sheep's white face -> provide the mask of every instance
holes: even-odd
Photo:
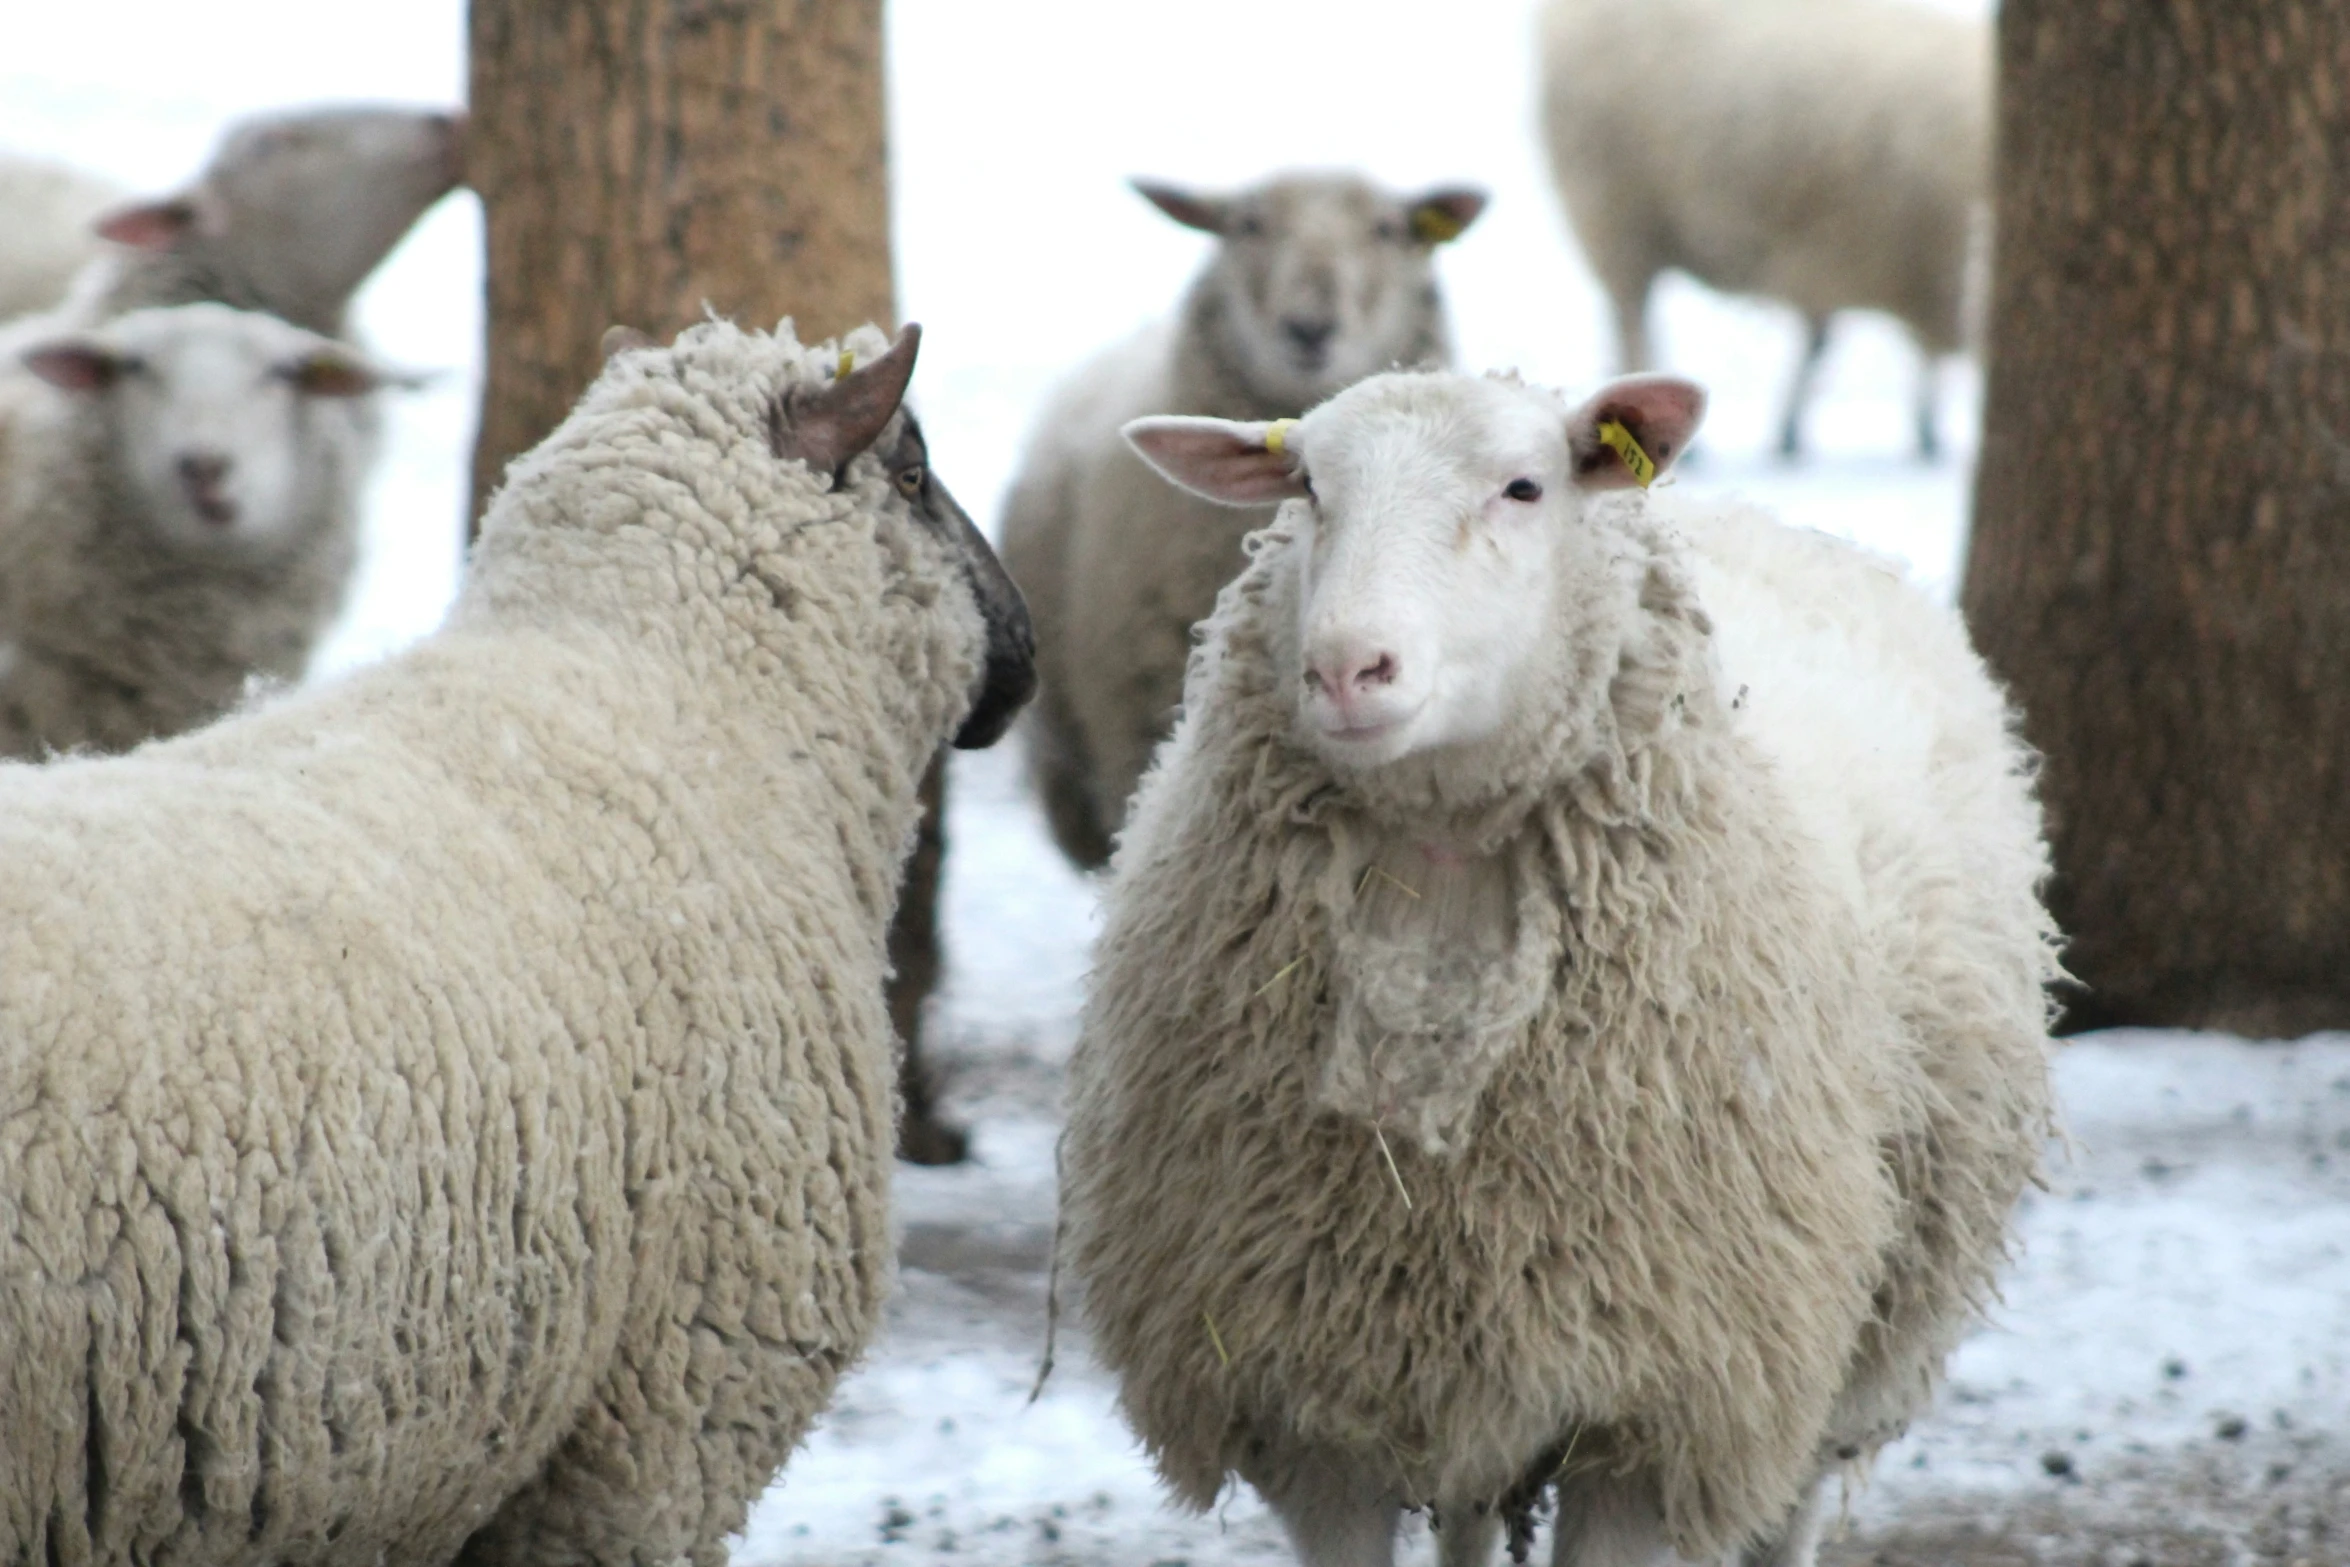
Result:
[[[1590,493],[1634,482],[1621,457],[1599,437],[1603,422],[1623,426],[1662,469],[1678,456],[1702,415],[1703,395],[1694,385],[1657,376],[1619,380],[1578,409],[1516,382],[1451,375],[1383,375],[1345,391],[1288,428],[1196,419],[1136,420],[1127,435],[1160,470],[1208,497],[1246,505],[1294,494],[1297,626],[1289,673],[1300,735],[1339,769],[1365,771],[1435,748],[1472,746],[1499,733],[1543,697],[1544,657],[1560,630],[1605,613],[1587,597],[1616,591],[1585,513]]]
[[[1180,222],[1218,235],[1222,244],[1208,276],[1224,307],[1220,348],[1247,385],[1270,405],[1299,410],[1372,373],[1435,361],[1445,354],[1446,331],[1433,268],[1434,250],[1465,230],[1485,204],[1482,193],[1460,187],[1400,198],[1353,176],[1287,176],[1227,198],[1201,197],[1160,185],[1140,185],[1143,193]]]
[[[327,509],[326,500],[353,458],[351,433],[320,428],[327,419],[349,420],[349,410],[323,406],[365,394],[379,384],[380,375],[346,347],[268,316],[201,304],[133,312],[89,334],[39,345],[26,353],[26,363],[54,385],[102,404],[108,459],[126,500],[160,542],[184,551],[263,558],[289,546]]]

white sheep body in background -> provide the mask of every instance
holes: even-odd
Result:
[[[1804,314],[1807,339],[1781,424],[1780,449],[1792,457],[1832,315],[1851,308],[1885,311],[1905,324],[1922,354],[1915,424],[1920,455],[1935,454],[1937,359],[1967,347],[1987,248],[1992,72],[1988,26],[1902,0],[1647,0],[1635,18],[1603,0],[1549,0],[1541,29],[1545,139],[1553,176],[1581,244],[1613,304],[1625,369],[1653,367],[1645,310],[1655,277],[1675,267],[1721,290],[1780,299]]]
[[[128,192],[111,182],[55,162],[0,154],[0,321],[58,304],[76,273],[97,256],[102,246],[94,227],[103,214],[123,203]]]
[[[1345,385],[1380,370],[1450,361],[1449,329],[1432,267],[1434,249],[1465,230],[1485,204],[1481,193],[1459,188],[1398,197],[1351,175],[1287,175],[1224,199],[1138,182],[1141,192],[1177,221],[1219,240],[1174,318],[1106,351],[1077,372],[1047,403],[1006,501],[1002,533],[1005,563],[1029,597],[1038,630],[1041,691],[1025,730],[1032,772],[1058,845],[1082,868],[1101,865],[1152,750],[1171,724],[1195,625],[1242,563],[1240,539],[1264,518],[1205,503],[1159,482],[1119,438],[1119,427],[1138,415],[1176,413],[1259,419],[1298,413]]]
[[[706,323],[668,349],[624,353],[495,497],[450,624],[387,662],[126,757],[0,767],[0,1274],[0,1560],[40,1561],[723,1564],[724,1542],[876,1329],[889,1284],[892,1045],[882,994],[885,932],[925,765],[946,740],[982,745],[1002,731],[1031,681],[1018,594],[926,465],[919,433],[898,411],[913,338],[836,382],[837,351]],[[884,340],[865,328],[847,345],[868,359]]]
[[[1071,1087],[1062,1184],[1069,1257],[1124,1408],[1178,1497],[1204,1507],[1235,1473],[1264,1493],[1309,1564],[1386,1562],[1399,1507],[1434,1506],[1447,1564],[1476,1563],[1556,1485],[1561,1564],[1646,1563],[1665,1553],[1809,1564],[1830,1471],[1864,1461],[1925,1403],[1944,1357],[1991,1291],[2012,1205],[2035,1169],[2051,1111],[2043,1051],[2053,934],[2035,893],[2045,862],[2026,756],[1959,624],[1871,555],[1741,508],[1596,493],[1628,482],[1609,424],[1669,467],[1703,407],[1696,387],[1651,376],[1614,383],[1577,409],[1511,380],[1398,374],[1361,383],[1290,426],[1159,418],[1129,427],[1156,464],[1220,500],[1286,503],[1206,626],[1177,730],[1142,786],[1111,872]]]
[[[360,487],[376,445],[375,391],[384,377],[348,346],[260,313],[208,303],[133,311],[94,328],[40,337],[22,348],[24,364],[0,371],[0,758],[78,749],[118,750],[207,722],[234,706],[254,678],[292,682],[342,604],[357,553]]]

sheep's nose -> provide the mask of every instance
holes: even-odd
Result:
[[[1317,353],[1324,348],[1335,332],[1336,323],[1332,320],[1317,318],[1285,317],[1282,322],[1283,331],[1302,352]]]
[[[1309,683],[1328,695],[1342,702],[1394,684],[1400,672],[1398,661],[1392,653],[1383,650],[1363,651],[1349,649],[1322,656],[1312,662],[1307,678]]]
[[[227,477],[232,461],[227,455],[213,452],[191,452],[180,455],[176,461],[176,470],[182,481],[192,490],[202,491],[214,489]]]

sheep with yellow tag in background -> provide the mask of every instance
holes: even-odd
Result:
[[[1029,599],[1037,630],[1041,693],[1025,726],[1031,771],[1059,847],[1081,868],[1101,866],[1151,752],[1173,722],[1194,624],[1210,613],[1218,589],[1242,567],[1241,539],[1264,515],[1230,511],[1172,489],[1152,475],[1117,435],[1126,420],[1159,413],[1262,420],[1298,414],[1370,373],[1450,362],[1449,327],[1432,265],[1436,248],[1460,236],[1482,211],[1486,196],[1463,186],[1397,196],[1351,174],[1291,175],[1227,196],[1207,196],[1144,180],[1136,188],[1172,219],[1219,241],[1174,318],[1110,349],[1074,374],[1049,401],[1005,505],[1003,558]]]
[[[1811,1567],[1832,1472],[1865,1463],[1925,1405],[1945,1357],[1991,1293],[2009,1222],[2050,1123],[2044,984],[2056,973],[2027,755],[1959,621],[1870,554],[1739,505],[1645,492],[1686,449],[1704,404],[1695,385],[1654,375],[1617,380],[1577,406],[1513,379],[1405,373],[1366,380],[1293,423],[1144,418],[1127,433],[1154,465],[1204,498],[1280,509],[1205,626],[1177,728],[1143,782],[1111,869],[1069,1094],[1061,1211],[1098,1358],[1120,1377],[1122,1406],[1178,1499],[1206,1507],[1236,1475],[1265,1495],[1309,1567],[1388,1563],[1400,1508],[1433,1508],[1446,1567],[1484,1567],[1505,1524],[1520,1558],[1545,1493],[1555,1492],[1560,1567],[1700,1561]]]

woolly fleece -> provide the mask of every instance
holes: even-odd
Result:
[[[769,452],[769,411],[788,382],[822,380],[837,351],[706,323],[668,349],[622,354],[492,502],[465,589],[444,631],[386,664],[124,758],[0,768],[0,1432],[0,1560],[37,1562],[694,1563],[707,1567],[875,1330],[890,1277],[891,1042],[882,1000],[883,941],[923,766],[967,710],[987,636],[953,544],[914,524],[878,458],[856,457],[839,486]]]
[[[1252,565],[1224,594],[1191,668],[1182,723],[1143,786],[1114,865],[1071,1084],[1063,1192],[1070,1259],[1102,1359],[1122,1377],[1122,1404],[1177,1496],[1204,1508],[1234,1473],[1269,1491],[1332,1461],[1451,1516],[1572,1468],[1628,1473],[1653,1485],[1674,1547],[1693,1560],[1774,1538],[1824,1470],[1874,1453],[1927,1398],[1944,1354],[1991,1291],[2009,1214],[2049,1128],[2043,983],[2054,974],[2050,928],[2035,896],[2044,861],[2026,757],[1958,624],[1871,556],[1745,510],[1682,510],[1636,496],[1590,509],[1576,630],[1551,649],[1538,715],[1468,779],[1403,764],[1344,783],[1294,738],[1294,511],[1251,540]],[[1539,948],[1539,989],[1441,1152],[1409,1114],[1373,1122],[1331,1075],[1346,1009],[1388,978],[1347,965],[1400,906],[1390,879],[1441,876],[1432,841],[1510,890],[1515,946]]]

